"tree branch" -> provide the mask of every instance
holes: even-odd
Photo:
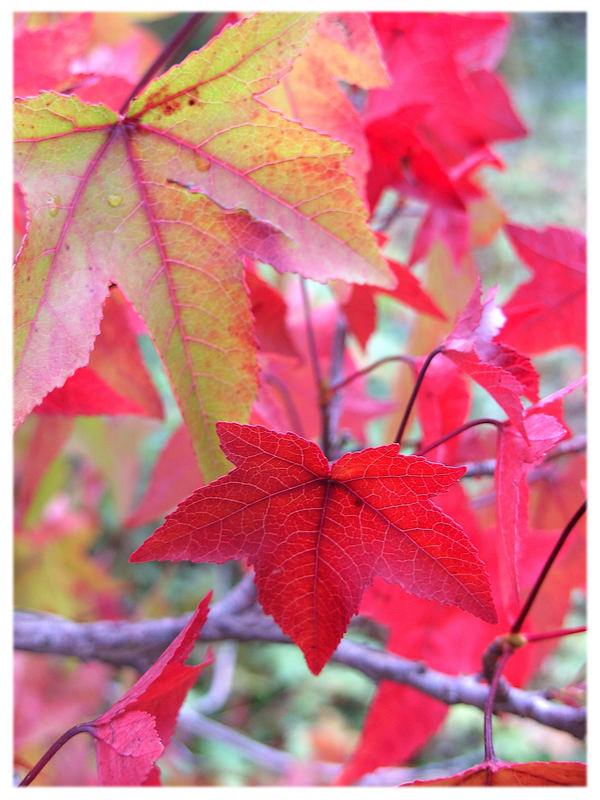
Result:
[[[207,717],[184,704],[178,717],[177,732],[182,737],[194,736],[219,742],[236,749],[252,763],[280,775],[288,775],[294,772],[302,774],[305,781],[310,780],[311,785],[330,784],[340,771],[341,765],[336,763],[301,759],[291,754],[256,741],[237,730]],[[438,777],[467,769],[482,760],[479,749],[458,757],[428,765],[416,767],[381,767],[362,777],[355,783],[359,786],[398,786],[402,783]]]
[[[529,474],[529,478],[534,479],[543,474],[545,466],[547,463],[559,457],[575,453],[584,452],[587,448],[587,436],[583,434],[575,436],[568,440],[560,443],[555,447],[540,466],[533,469]],[[496,459],[487,459],[477,462],[471,462],[466,464],[467,470],[463,477],[468,477],[491,476],[495,474],[496,464]]]
[[[97,660],[116,665],[129,665],[138,668],[147,664],[149,656],[164,649],[188,621],[189,615],[138,622],[105,621],[92,623],[77,623],[56,617],[22,612],[15,612],[14,646],[18,649],[41,653],[51,653],[75,656],[83,660]],[[408,685],[447,704],[462,703],[484,709],[489,687],[472,676],[452,676],[434,670],[421,663],[408,660],[386,651],[380,651],[347,639],[341,642],[331,660],[359,670],[376,681],[385,679]],[[568,732],[578,738],[584,738],[586,729],[586,709],[556,704],[539,693],[508,687],[506,697],[495,706],[498,710],[533,719],[547,726]],[[211,611],[200,637],[201,641],[218,641],[229,639],[240,641],[290,642],[273,621],[262,613],[258,606],[240,613],[231,613],[221,602],[221,610],[216,606]]]

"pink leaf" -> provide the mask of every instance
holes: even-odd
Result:
[[[496,289],[489,289],[482,303],[479,279],[471,297],[453,329],[442,344],[443,353],[486,390],[506,412],[510,420],[523,430],[522,415],[523,410],[521,394],[533,402],[538,400],[538,375],[529,359],[496,340],[504,319],[502,312],[494,302]]]
[[[145,672],[128,692],[108,710],[90,724],[94,729],[99,776],[101,785],[141,785],[148,779],[155,784],[158,777],[154,763],[164,751],[173,733],[178,713],[187,693],[196,681],[199,673],[211,660],[206,661],[198,666],[188,666],[184,664],[195,644],[200,631],[206,620],[210,598],[210,593],[200,604],[188,623],[154,664]]]

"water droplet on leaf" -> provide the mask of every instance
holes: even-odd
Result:
[[[202,172],[207,171],[211,166],[211,162],[207,159],[199,155],[197,155],[195,159],[195,164],[197,169]]]
[[[60,197],[56,196],[49,195],[47,201],[48,211],[51,216],[54,217],[56,216],[60,208]]]
[[[122,195],[116,194],[109,194],[107,198],[108,204],[112,207],[116,207],[120,206],[123,200]]]

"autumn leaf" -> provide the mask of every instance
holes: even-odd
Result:
[[[72,431],[74,420],[66,416],[54,415],[50,417],[32,415],[25,424],[19,428],[14,444],[15,512],[15,521],[17,525],[30,526],[30,511],[37,495],[38,490],[47,472],[62,450]]]
[[[309,668],[317,675],[333,653],[358,607],[363,593],[378,574],[413,593],[446,604],[454,604],[491,622],[496,619],[485,569],[461,529],[429,499],[456,483],[463,470],[429,462],[423,458],[400,455],[395,444],[347,454],[330,466],[318,446],[292,433],[280,434],[262,427],[220,422],[217,426],[225,454],[237,466],[228,475],[193,493],[131,557],[130,561],[164,560],[223,561],[246,557],[255,570],[259,602],[303,651]]]
[[[321,14],[307,48],[295,62],[290,72],[279,85],[263,95],[262,100],[269,106],[313,129],[323,131],[349,146],[352,150],[345,167],[354,179],[360,195],[364,194],[365,177],[370,165],[368,148],[360,114],[339,81],[366,89],[376,86],[389,86],[389,81],[374,32],[366,13],[343,12]]]
[[[366,224],[366,213],[343,166],[349,147],[289,120],[262,104],[256,96],[277,84],[305,44],[316,20],[312,14],[257,14],[230,28],[152,83],[119,115],[102,106],[85,105],[76,98],[49,93],[15,102],[15,177],[25,193],[29,212],[29,226],[17,260],[15,279],[15,416],[17,424],[49,392],[87,362],[109,282],[114,280],[144,319],[170,375],[202,469],[209,477],[221,474],[227,465],[218,447],[214,427],[215,419],[247,418],[256,390],[256,366],[249,308],[241,278],[243,254],[321,281],[334,278],[392,286],[393,279]]]
[[[56,89],[70,75],[69,67],[73,59],[81,55],[90,42],[93,24],[93,14],[88,12],[75,15],[68,19],[61,19],[53,25],[47,25],[31,28],[23,21],[15,26],[14,49],[14,95],[22,97],[36,94],[41,90]]]
[[[365,591],[359,613],[389,628],[385,649],[401,656],[426,663],[432,668],[451,674],[477,674],[481,668],[481,655],[492,640],[508,631],[513,620],[498,602],[498,625],[492,626],[453,607],[441,607],[427,600],[409,595],[400,588],[378,579]],[[336,784],[345,785],[354,783],[363,775],[385,765],[405,764],[431,739],[448,714],[449,706],[410,687],[383,679],[378,686],[362,726],[359,742],[336,780]],[[527,632],[542,632],[560,628],[570,607],[570,596],[574,584],[574,560],[581,551],[573,540],[546,579],[544,603],[535,604],[524,628]],[[459,523],[477,548],[488,569],[494,594],[499,596],[499,579],[503,566],[498,558],[497,531],[480,529],[469,507],[468,498],[459,483],[437,499],[442,509]],[[559,532],[529,530],[519,551],[519,578],[524,587],[530,588],[538,577],[539,571]],[[518,649],[507,665],[505,676],[513,686],[523,686],[548,654],[557,646],[558,638]]]
[[[388,259],[388,264],[397,281],[396,287],[391,290],[387,290],[367,285],[363,286],[353,285],[347,297],[341,300],[341,305],[347,320],[349,328],[364,349],[376,325],[376,312],[375,297],[379,294],[383,294],[415,310],[440,319],[445,319],[445,316],[430,296],[421,285],[417,277],[403,265],[396,261]],[[387,242],[387,237],[380,232],[376,233],[380,247],[384,247]]]
[[[255,332],[259,349],[266,352],[297,360],[299,356],[286,325],[287,304],[281,294],[272,286],[258,275],[252,266],[250,260],[246,259],[245,279],[249,292],[252,313],[255,323]]]
[[[204,479],[198,468],[189,435],[185,425],[181,425],[172,435],[159,455],[151,474],[148,486],[143,496],[124,523],[125,527],[131,528],[143,525],[163,517],[195,489],[204,484]]]
[[[134,414],[162,418],[163,412],[160,397],[145,366],[137,341],[136,330],[132,327],[126,300],[115,286],[104,303],[99,335],[95,339],[88,365],[80,368],[60,387],[51,391],[34,410],[39,415],[101,415]]]
[[[498,341],[498,335],[504,320],[504,315],[494,301],[496,289],[489,289],[482,301],[480,279],[478,279],[475,289],[453,329],[441,345],[442,352],[485,389],[504,410],[511,421],[523,430],[522,415],[523,411],[522,394],[535,403],[538,399],[538,375],[529,359]]]
[[[500,337],[502,341],[524,353],[531,355],[570,345],[586,352],[586,238],[581,232],[567,228],[549,227],[539,230],[511,224],[506,226],[506,232],[519,257],[533,272],[532,279],[518,287],[503,308],[507,320]]]
[[[508,18],[503,14],[488,15],[487,19],[478,14],[412,13],[373,13],[370,17],[379,36],[386,64],[393,81],[392,88],[375,90],[370,93],[366,109],[367,121],[388,116],[404,106],[421,103],[430,105],[430,110],[419,130],[446,167],[453,167],[493,141],[523,137],[527,132],[512,106],[501,79],[492,71],[505,44]]]
[[[575,762],[551,762],[509,763],[498,760],[482,764],[450,777],[402,784],[402,786],[555,786],[583,786],[587,784],[587,771],[586,764]]]
[[[421,444],[422,449],[459,427],[466,421],[471,404],[471,398],[466,378],[457,365],[447,359],[434,359],[429,365],[417,396],[416,409],[422,433]],[[456,463],[455,458],[459,437],[454,437],[427,453],[428,458],[445,463]],[[418,373],[425,359],[421,358],[415,361],[415,369]]]
[[[504,604],[514,613],[518,613],[521,599],[517,574],[517,552],[529,526],[529,487],[527,481],[527,473],[542,461],[555,445],[570,434],[564,422],[561,400],[583,382],[583,378],[529,407],[524,413],[521,420],[505,424],[499,431],[498,449],[495,474],[499,539],[503,568],[500,573]]]
[[[372,166],[368,176],[367,193],[370,208],[375,208],[384,189],[389,186],[395,189],[403,196],[412,196],[420,200],[464,211],[464,203],[454,187],[451,179],[443,165],[420,136],[417,127],[420,120],[427,114],[429,106],[422,104],[402,107],[393,114],[372,121],[365,129],[369,144]]]
[[[189,690],[195,683],[201,670],[211,662],[210,657],[199,666],[189,666],[184,663],[190,654],[208,614],[210,593],[201,602],[188,623],[159,658],[113,706],[89,725],[96,741],[96,755],[100,785],[118,786],[129,785],[159,785],[159,770],[155,763],[167,746],[172,735],[180,708]]]

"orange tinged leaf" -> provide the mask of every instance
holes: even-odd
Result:
[[[333,277],[392,286],[393,280],[366,224],[366,211],[342,165],[350,150],[327,136],[305,128],[270,110],[255,97],[278,83],[304,46],[315,22],[312,14],[257,14],[224,31],[203,48],[150,84],[120,117],[102,106],[87,106],[75,98],[48,93],[15,104],[17,179],[27,198],[30,223],[17,260],[15,279],[15,415],[17,424],[50,391],[88,361],[109,281],[116,282],[144,319],[168,371],[203,471],[212,478],[227,468],[214,434],[215,419],[247,419],[256,391],[257,374],[250,312],[241,277],[243,254],[323,281]]]

